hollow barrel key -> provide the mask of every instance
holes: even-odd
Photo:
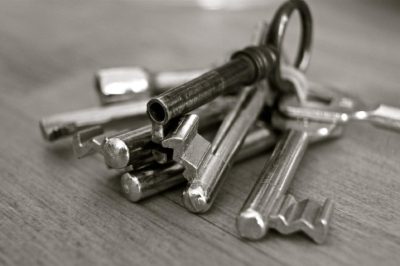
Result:
[[[154,72],[142,67],[121,67],[119,68],[112,68],[102,69],[96,73],[95,82],[96,91],[100,101],[103,105],[128,101],[137,101],[141,99],[148,99],[152,96],[163,92],[169,89],[177,86],[197,77],[206,72],[206,70],[194,70],[174,71]]]
[[[223,65],[207,72],[199,77],[188,82],[182,85],[167,91],[152,99],[148,102],[147,109],[150,119],[156,124],[165,125],[172,120],[181,116],[193,110],[217,97],[240,87],[253,84],[262,79],[268,78],[274,83],[279,83],[280,55],[284,32],[291,14],[296,10],[300,13],[300,19],[302,26],[302,33],[300,47],[295,66],[304,71],[309,61],[312,38],[312,19],[310,10],[306,3],[300,0],[292,0],[284,3],[276,13],[272,20],[270,29],[266,37],[259,46],[251,46],[234,53],[229,61]]]

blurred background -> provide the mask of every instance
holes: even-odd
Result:
[[[155,71],[168,70],[201,69],[223,62],[231,52],[249,44],[255,27],[260,20],[269,20],[282,2],[269,0],[138,1],[132,0],[97,1],[1,0],[0,5],[0,126],[1,147],[0,160],[1,175],[0,198],[0,265],[100,265],[157,264],[192,265],[203,264],[236,265],[240,264],[353,265],[399,264],[400,229],[399,224],[400,183],[398,178],[400,141],[398,134],[375,129],[364,125],[350,126],[343,140],[310,150],[298,175],[292,187],[299,198],[311,196],[319,200],[328,196],[336,202],[336,211],[328,244],[319,247],[301,236],[283,237],[274,233],[265,241],[250,243],[238,240],[233,220],[267,157],[258,158],[233,170],[232,177],[211,213],[199,216],[188,213],[180,204],[180,190],[171,191],[137,206],[122,198],[116,178],[99,165],[99,158],[89,158],[82,161],[75,160],[68,141],[49,145],[41,139],[37,122],[43,116],[98,105],[93,85],[94,73],[101,68],[128,66],[143,66]],[[314,48],[307,75],[311,80],[334,86],[368,101],[400,106],[400,1],[344,0],[319,1],[308,0],[314,19]],[[291,59],[296,48],[299,28],[294,17],[284,46]]]

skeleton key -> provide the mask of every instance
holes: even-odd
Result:
[[[233,109],[224,120],[212,144],[205,140],[201,135],[197,134],[197,129],[198,117],[195,115],[187,115],[183,117],[176,128],[172,130],[162,142],[162,146],[173,149],[173,159],[183,165],[185,169],[182,175],[191,182],[183,194],[184,205],[189,211],[197,213],[207,211],[211,206],[216,196],[219,189],[226,179],[226,173],[232,163],[232,159],[238,150],[247,133],[263,106],[268,84],[263,81],[263,87],[249,87],[242,89],[241,95]]]
[[[125,101],[136,101],[145,99],[148,100],[151,96],[156,95],[186,82],[197,77],[206,72],[206,70],[167,71],[163,72],[153,72],[141,67],[121,67],[119,68],[115,68],[103,69],[98,72],[95,77],[95,85],[97,94],[102,105],[124,102]]]
[[[286,193],[288,189],[300,162],[310,142],[320,141],[340,136],[342,132],[342,126],[332,123],[313,122],[302,119],[292,120],[283,118],[276,111],[273,116],[272,122],[274,126],[286,131],[276,146],[272,155],[266,164],[258,180],[254,186],[249,196],[245,202],[237,218],[237,228],[241,237],[255,240],[260,239],[265,236],[269,228],[273,228],[281,233],[286,234],[302,231],[310,237],[317,243],[323,243],[326,239],[333,210],[333,203],[328,199],[324,202],[323,206],[309,199],[297,202],[292,195]],[[295,77],[289,77],[290,81]],[[294,85],[303,84],[298,82]]]
[[[310,11],[306,3],[300,0],[292,0],[284,3],[277,12],[272,21],[271,26],[266,38],[262,40],[262,44],[258,46],[251,46],[234,53],[229,61],[221,66],[209,71],[197,78],[165,92],[151,99],[148,104],[148,114],[151,120],[157,124],[165,125],[170,121],[183,115],[193,110],[219,96],[245,85],[250,85],[262,79],[268,78],[274,83],[280,83],[280,54],[283,38],[283,34],[292,13],[296,9],[300,14],[300,19],[302,26],[302,33],[300,47],[295,66],[304,71],[308,65],[311,46],[312,26],[312,20]]]
[[[290,96],[283,98],[279,105],[279,110],[286,116],[294,118],[302,118],[315,121],[337,123],[346,123],[352,121],[365,121],[370,123],[375,126],[400,132],[400,108],[379,104],[381,105],[367,105],[355,98],[339,92],[331,93],[335,90],[331,89],[327,94],[327,90],[318,85],[313,88],[309,88],[311,92],[307,100],[304,104],[299,104],[294,97]]]
[[[103,155],[106,165],[115,169],[127,168],[130,164],[134,168],[141,167],[149,162],[154,160],[152,150],[158,146],[151,142],[152,135],[151,132],[152,128],[150,124],[134,130],[127,130],[117,133],[105,135],[100,127],[94,127],[80,131],[74,134],[72,143],[75,154],[79,159],[94,152],[97,152]],[[205,129],[212,125],[221,121],[228,110],[234,101],[233,97],[223,97],[212,102],[194,111],[199,115],[201,122],[201,129]]]
[[[144,169],[128,172],[121,176],[121,185],[122,191],[126,198],[133,202],[137,202],[156,194],[183,183],[187,180],[181,175],[185,168],[181,165],[176,163],[171,163],[162,165],[154,163]],[[275,134],[266,127],[264,123],[258,122],[247,136],[240,150],[233,160],[237,162],[243,161],[258,154],[264,152],[275,144],[276,140]]]

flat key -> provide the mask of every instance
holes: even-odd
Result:
[[[148,100],[152,96],[157,95],[169,89],[180,85],[199,76],[208,70],[163,71],[165,72],[153,72],[141,67],[121,67],[119,68],[113,68],[103,69],[98,72],[95,77],[95,87],[101,104],[104,105],[129,101]]]
[[[128,172],[121,176],[121,186],[124,196],[132,202],[137,202],[183,183],[186,181],[182,174],[184,170],[183,166],[174,162],[172,163],[162,165],[154,163],[144,169]],[[240,162],[264,152],[273,146],[276,142],[276,137],[274,133],[267,128],[264,124],[260,122],[251,131],[247,136],[240,150],[234,159],[234,162]]]
[[[331,89],[331,95],[326,91],[330,88],[320,89],[311,89],[312,93],[311,92],[307,100],[304,104],[299,104],[297,100],[294,97],[290,96],[285,97],[280,103],[279,110],[285,115],[292,118],[300,118],[323,122],[338,123],[347,123],[351,121],[364,121],[381,128],[400,132],[400,108],[381,104],[377,105],[367,105],[354,97],[349,96]]]
[[[137,118],[144,117],[146,113],[146,107],[147,101],[145,100],[135,102],[121,103],[121,104],[103,107],[97,107],[75,111],[58,114],[42,118],[39,123],[39,125],[43,138],[49,141],[55,141],[73,134],[84,129],[95,126],[104,126],[110,123],[128,118]]]

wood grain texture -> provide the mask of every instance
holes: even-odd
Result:
[[[267,3],[258,8],[232,11],[206,11],[187,3],[182,6],[151,1],[21,1],[0,1],[0,169],[0,265],[145,265],[152,264],[193,265],[400,265],[400,135],[359,123],[348,127],[344,138],[309,148],[291,188],[291,192],[300,199],[311,197],[320,201],[329,196],[335,201],[335,214],[329,238],[325,245],[316,245],[302,235],[284,237],[272,231],[264,241],[252,242],[239,240],[234,225],[234,219],[264,164],[268,154],[236,166],[211,211],[203,215],[191,215],[182,206],[180,196],[182,187],[137,204],[131,204],[120,195],[118,174],[106,170],[98,157],[75,160],[68,140],[53,144],[45,143],[40,136],[37,123],[41,116],[97,104],[92,84],[93,71],[103,67],[141,65],[156,70],[194,68],[202,68],[214,62],[220,62],[232,51],[248,44],[254,24],[262,18],[270,18],[279,2]],[[399,4],[394,1],[310,1],[316,23],[314,52],[309,73],[311,79],[333,85],[367,100],[400,106]]]

